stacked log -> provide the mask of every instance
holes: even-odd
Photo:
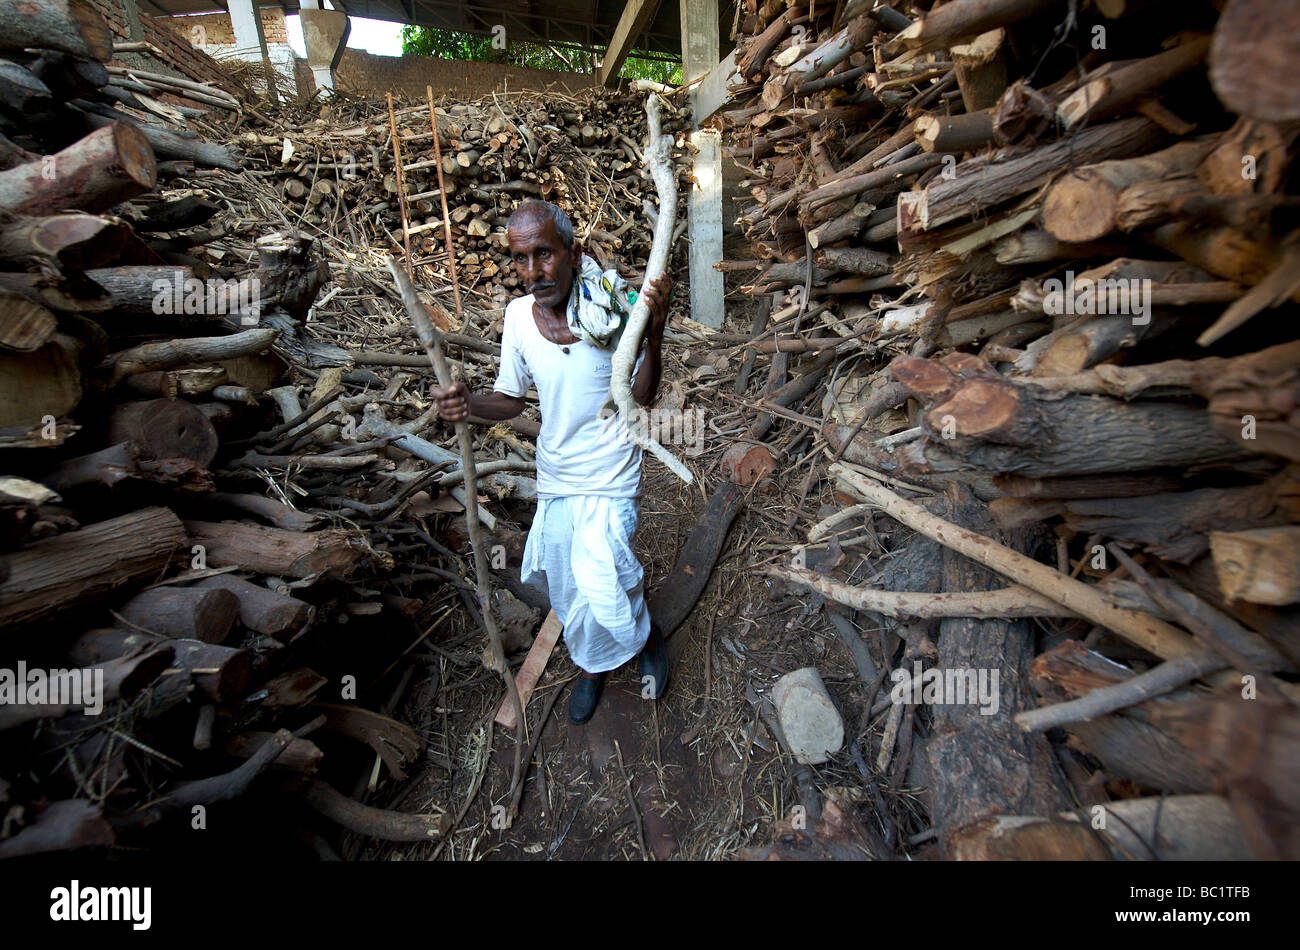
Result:
[[[218,137],[234,118],[223,90],[195,83],[136,95],[104,66],[113,51],[109,30],[78,0],[38,5],[0,0],[0,152],[0,456],[0,803],[8,817],[0,836],[0,857],[80,847],[149,846],[153,826],[189,826],[193,809],[258,790],[257,775],[272,767],[288,776],[277,786],[357,835],[424,841],[446,829],[439,816],[399,815],[359,803],[380,779],[378,769],[350,798],[315,776],[328,748],[307,738],[319,728],[382,750],[384,774],[396,778],[422,748],[416,734],[396,720],[356,705],[393,710],[412,675],[407,655],[451,609],[465,601],[460,460],[428,430],[428,361],[411,359],[405,325],[389,323],[386,333],[353,333],[347,320],[316,321],[326,296],[347,299],[350,312],[370,320],[385,292],[360,260],[339,257],[332,235],[283,227],[288,212],[263,221],[247,207],[266,209],[257,159],[201,136],[191,126]],[[482,433],[480,517],[491,525],[507,499],[535,497],[530,446],[537,422],[520,419],[512,432]],[[470,305],[464,333],[447,335],[460,353],[491,361],[490,313]],[[41,687],[57,674],[100,687],[70,698]],[[568,136],[539,128],[534,147],[561,148]],[[348,703],[342,714],[325,713],[325,700]],[[335,755],[333,782],[352,759]],[[368,365],[405,367],[379,377]]]
[[[1205,855],[1296,856],[1294,837],[1269,838],[1297,812],[1284,761],[1294,761],[1300,657],[1295,556],[1300,530],[1300,336],[1285,315],[1300,299],[1293,162],[1300,109],[1282,72],[1256,68],[1257,23],[1269,23],[1268,55],[1278,60],[1299,21],[1293,4],[1263,2],[1152,8],[1134,4],[1068,5],[1047,0],[954,0],[941,4],[744,2],[735,83],[720,115],[729,152],[746,173],[751,199],[739,218],[754,251],[726,268],[758,270],[747,288],[771,317],[756,320],[738,392],[759,386],[748,451],[806,463],[803,498],[818,473],[830,478],[842,503],[864,503],[1001,576],[932,564],[936,593],[866,590],[806,569],[772,568],[773,574],[874,614],[906,640],[915,617],[944,619],[934,655],[943,666],[981,658],[996,639],[1003,674],[1036,690],[1003,692],[1002,710],[1020,726],[1015,777],[980,760],[1011,741],[1001,726],[935,712],[930,758],[937,849],[950,856],[1089,856],[1063,811],[1084,800],[1110,809],[1116,794],[1193,793],[1218,796],[1234,833],[1199,842],[1194,816],[1159,831],[1175,851]],[[1242,786],[1243,757],[1204,744],[1227,727],[1224,695],[1262,694],[1231,714],[1231,726],[1248,734],[1259,786]],[[810,541],[862,530],[863,507],[811,526]],[[1054,617],[1034,656],[1019,616]],[[1012,829],[1029,814],[1044,824],[1019,837]],[[806,451],[819,422],[825,453]],[[1042,737],[1062,726],[1070,748]]]
[[[410,268],[430,267],[433,279],[450,282],[442,206],[445,198],[459,282],[498,307],[522,292],[511,267],[505,235],[506,222],[518,203],[534,197],[556,203],[569,214],[585,250],[605,268],[620,268],[632,279],[648,255],[653,231],[643,206],[656,198],[653,182],[643,175],[643,151],[648,135],[642,97],[600,90],[577,98],[527,93],[435,104],[439,144],[435,151],[429,102],[394,109],[391,121],[384,101],[337,99],[313,116],[263,132],[245,132],[237,138],[252,168],[265,175],[303,224],[329,229],[340,228],[339,217],[356,211],[376,230],[375,241],[384,249],[403,257],[409,240]],[[690,126],[683,95],[665,98],[664,131],[675,136],[674,161],[681,196],[678,217],[683,232],[691,168],[682,134]],[[396,128],[402,169],[397,170],[391,128]],[[676,255],[684,260],[683,245],[676,241]]]

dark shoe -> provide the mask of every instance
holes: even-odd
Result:
[[[640,655],[638,667],[642,689],[642,699],[657,700],[663,696],[668,684],[669,672],[665,638],[657,627],[652,624],[650,636]]]
[[[601,673],[593,677],[581,674],[571,689],[568,711],[570,722],[576,725],[583,725],[592,718],[602,690],[605,674]]]

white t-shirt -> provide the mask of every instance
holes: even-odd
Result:
[[[563,345],[547,340],[538,329],[533,315],[533,294],[514,299],[507,305],[502,333],[500,369],[493,390],[520,398],[534,385],[538,394],[542,419],[536,459],[539,497],[582,495],[633,497],[639,496],[642,449],[620,433],[611,420],[601,418],[601,411],[608,398],[613,350],[600,349],[582,340]],[[637,357],[636,370],[640,368],[643,357]]]

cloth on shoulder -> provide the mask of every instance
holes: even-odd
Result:
[[[575,336],[596,347],[603,349],[616,349],[638,293],[614,270],[602,271],[594,258],[583,254],[580,269],[575,275],[566,313],[569,329]]]

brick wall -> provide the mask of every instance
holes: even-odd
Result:
[[[202,27],[202,36],[207,44],[218,45],[230,45],[235,43],[234,30],[229,16],[225,13],[159,18],[158,22],[163,23],[197,46],[195,27]],[[287,43],[287,26],[283,9],[277,8],[262,8],[259,12],[265,39],[268,44]]]
[[[163,24],[182,41],[206,52],[216,60],[229,60],[237,56],[247,60],[247,50],[239,54],[230,17],[225,13],[158,18],[156,22]],[[314,90],[314,84],[309,82],[305,87],[298,83],[298,75],[295,65],[295,56],[287,41],[287,26],[283,10],[279,8],[264,8],[259,11],[269,58],[280,78],[277,82],[281,92],[302,96]],[[247,74],[246,80],[254,92],[265,95],[266,85],[263,73],[255,71]]]
[[[449,94],[464,98],[473,98],[503,89],[543,91],[552,85],[570,92],[597,84],[596,76],[499,65],[435,59],[430,57],[393,57],[371,54],[360,50],[346,49],[336,72],[336,84],[340,89],[360,93],[384,93],[389,91],[410,98],[424,98],[427,85],[433,85],[435,95]]]
[[[229,92],[242,96],[244,92],[239,85],[231,80],[212,59],[192,47],[187,38],[181,36],[170,26],[171,18],[156,18],[141,14],[140,21],[145,40],[161,51],[163,58],[161,62],[151,54],[121,54],[127,59],[116,58],[112,64],[166,71],[173,70],[193,80],[213,84]],[[117,0],[90,0],[105,19],[118,40],[128,40],[129,34]]]

